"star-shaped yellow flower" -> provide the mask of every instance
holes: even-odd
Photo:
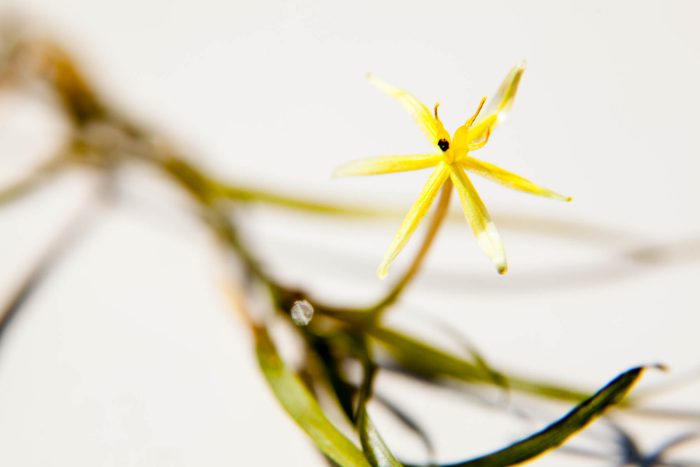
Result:
[[[380,278],[384,278],[388,273],[389,268],[431,206],[442,186],[449,180],[456,187],[466,217],[480,246],[496,265],[500,275],[507,271],[506,255],[497,231],[483,202],[466,174],[469,171],[516,190],[569,202],[571,197],[564,196],[489,163],[478,160],[470,156],[470,152],[482,148],[487,142],[494,127],[504,120],[513,102],[524,68],[524,63],[514,67],[506,77],[488,106],[482,111],[486,98],[482,99],[477,110],[465,123],[457,129],[451,139],[438,116],[438,103],[432,114],[427,107],[406,91],[396,88],[370,75],[369,80],[380,89],[398,100],[413,116],[432,144],[436,146],[440,153],[380,157],[352,162],[341,167],[336,171],[336,175],[372,175],[416,170],[435,167],[419,197],[404,219],[377,272]]]

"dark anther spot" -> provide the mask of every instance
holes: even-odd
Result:
[[[449,148],[449,142],[445,139],[441,139],[438,141],[438,145],[440,149],[444,152],[448,150]]]

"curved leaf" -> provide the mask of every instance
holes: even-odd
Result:
[[[358,403],[357,425],[363,450],[373,467],[402,467],[393,455],[383,440],[380,434],[372,422],[367,411],[367,403],[371,396],[374,377],[376,373],[376,367],[368,359],[364,364],[364,380],[360,391],[360,395]]]
[[[491,384],[491,386],[500,380],[494,380],[492,371],[486,371],[479,365],[441,349],[434,347],[402,333],[380,326],[371,326],[367,331],[407,372],[417,374],[430,379],[452,378],[464,382]],[[588,397],[588,393],[546,383],[531,380],[505,373],[498,372],[507,379],[511,389],[553,399],[580,402]]]
[[[402,426],[417,437],[424,446],[428,459],[432,460],[435,456],[435,447],[428,433],[418,423],[412,416],[393,402],[380,394],[376,393],[373,396],[374,400],[390,413]]]
[[[562,418],[540,431],[505,448],[475,459],[443,466],[444,467],[469,467],[506,466],[518,464],[536,457],[551,449],[558,447],[570,437],[587,426],[591,422],[602,414],[607,408],[620,402],[638,379],[645,367],[636,367],[621,374],[592,396],[578,405]]]
[[[375,467],[401,467],[401,464],[397,461],[384,442],[380,434],[375,427],[366,411],[366,406],[363,404],[360,408],[358,416],[358,425],[362,444],[366,453],[370,460],[371,464]]]
[[[256,350],[258,361],[263,373],[275,395],[286,411],[306,433],[320,450],[340,466],[357,467],[369,465],[363,453],[327,419],[318,403],[313,397],[295,373],[287,367],[281,359],[272,341],[264,328],[255,328]]]

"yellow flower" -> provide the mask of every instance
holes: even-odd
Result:
[[[452,183],[456,187],[466,217],[480,246],[495,264],[500,274],[507,272],[506,255],[497,231],[483,202],[466,174],[469,171],[516,190],[569,202],[571,197],[564,196],[489,163],[478,160],[470,156],[470,152],[481,148],[488,142],[492,129],[504,120],[513,102],[524,68],[524,62],[514,67],[506,77],[488,106],[482,111],[486,98],[482,99],[476,111],[465,123],[457,129],[451,139],[438,116],[438,103],[432,114],[427,107],[406,91],[396,88],[370,75],[370,82],[399,101],[413,116],[430,141],[441,152],[437,153],[382,157],[352,162],[341,167],[336,171],[336,175],[372,175],[415,170],[435,167],[419,197],[404,219],[377,272],[379,278],[384,278],[388,273],[389,268],[431,206],[443,184]]]

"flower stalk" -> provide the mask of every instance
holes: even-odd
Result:
[[[225,292],[252,337],[258,364],[277,401],[327,458],[342,466],[401,465],[371,420],[367,401],[390,401],[388,397],[374,397],[375,375],[391,371],[450,390],[477,389],[484,386],[505,387],[549,399],[576,403],[567,415],[527,438],[485,456],[453,465],[506,465],[526,461],[555,448],[621,400],[643,372],[642,366],[623,373],[594,394],[509,374],[492,368],[480,356],[472,361],[402,333],[382,323],[385,313],[394,306],[417,276],[449,210],[453,185],[479,243],[501,272],[505,272],[505,256],[486,208],[471,184],[467,170],[523,192],[568,201],[565,197],[488,163],[474,159],[468,153],[485,147],[496,125],[502,121],[511,106],[523,71],[521,64],[513,69],[487,106],[483,98],[476,112],[450,136],[439,119],[437,104],[432,112],[408,93],[371,77],[371,82],[397,99],[411,113],[438,152],[406,156],[392,156],[349,164],[338,170],[341,175],[368,175],[432,168],[433,172],[414,207],[408,212],[378,271],[383,276],[437,199],[421,243],[408,267],[382,298],[364,309],[319,301],[304,291],[277,279],[241,232],[245,226],[230,214],[243,203],[257,202],[288,209],[331,215],[370,217],[387,213],[364,208],[345,208],[224,182],[197,166],[139,124],[115,111],[96,93],[69,55],[57,46],[41,41],[18,42],[0,67],[0,85],[8,75],[42,85],[56,96],[55,102],[73,131],[65,146],[67,153],[5,191],[0,190],[0,205],[14,201],[69,166],[91,167],[106,180],[121,166],[136,163],[150,165],[190,197],[195,211],[221,248],[224,261],[234,257],[243,271],[243,279],[235,282],[227,269]],[[268,319],[292,323],[291,308],[299,300],[307,300],[316,313],[300,326],[290,326],[302,344],[304,357],[299,371],[285,362],[268,330]],[[55,257],[64,251],[65,242],[55,244],[10,303],[9,314],[0,317],[0,338],[10,317],[16,315]],[[341,408],[354,430],[354,440],[339,429],[327,414],[320,392]],[[249,304],[261,288],[266,294],[268,315],[261,319],[251,313]],[[409,418],[395,408],[397,419],[410,427]],[[359,381],[348,368],[362,368]]]

